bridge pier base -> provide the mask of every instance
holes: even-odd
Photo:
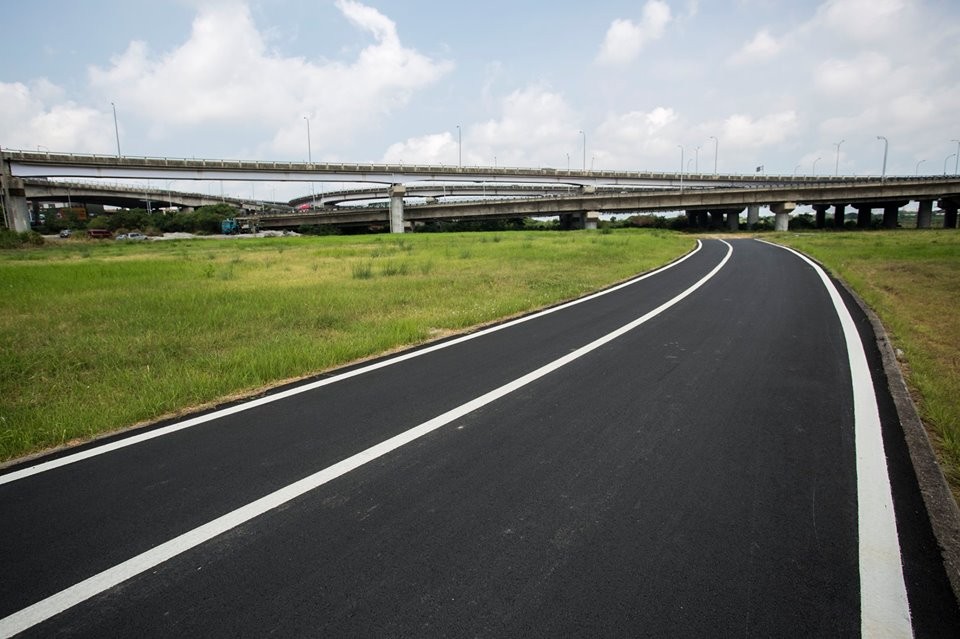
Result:
[[[932,218],[932,212],[933,200],[920,200],[919,203],[917,215],[917,229],[927,229],[931,228]]]
[[[834,219],[833,223],[835,228],[840,229],[844,228],[845,224],[845,218],[846,204],[834,204]]]
[[[390,203],[389,212],[390,232],[402,234],[405,230],[404,225],[404,205],[403,198],[406,191],[405,187],[401,184],[393,184],[390,188]]]
[[[825,204],[817,204],[813,206],[815,213],[815,224],[816,228],[821,229],[826,226],[826,210],[829,206]]]
[[[22,180],[8,176],[3,176],[3,182],[2,189],[5,221],[6,227],[18,232],[26,232],[30,230],[30,214],[24,186]]]
[[[748,228],[752,230],[756,227],[759,222],[759,212],[760,208],[759,205],[749,205],[747,208],[747,222]]]
[[[783,203],[775,203],[770,207],[775,216],[775,231],[787,231],[789,227],[789,221],[790,213],[796,208],[796,204],[793,202],[787,202]]]
[[[727,211],[727,226],[730,231],[739,231],[739,224],[741,209],[732,209]]]
[[[854,204],[858,212],[857,223],[857,228],[868,228],[872,221],[872,211],[873,209],[872,204],[866,203]]]
[[[884,203],[883,223],[883,227],[889,229],[894,229],[898,227],[899,213],[899,205],[896,203]]]
[[[949,229],[953,229],[957,228],[958,210],[960,203],[956,200],[946,198],[939,200],[940,208],[944,210],[944,228]]]

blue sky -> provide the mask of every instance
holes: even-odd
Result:
[[[953,0],[677,0],[566,2],[489,1],[481,3],[418,0],[74,1],[36,0],[6,5],[0,55],[0,147],[102,153],[117,151],[111,102],[116,105],[122,152],[126,155],[306,160],[308,116],[313,160],[456,164],[462,145],[463,164],[572,167],[586,165],[598,169],[713,170],[715,148],[719,171],[750,172],[762,164],[766,173],[880,174],[884,135],[889,141],[888,174],[941,173],[960,136],[960,4]]]

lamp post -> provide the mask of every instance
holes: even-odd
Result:
[[[840,153],[840,145],[846,140],[842,140],[836,143],[835,142],[836,150],[835,175],[835,177],[838,176],[839,159]]]
[[[915,175],[919,176],[919,168],[922,163],[926,161],[925,159],[920,159],[916,164],[916,168]]]
[[[953,142],[957,142],[957,153],[955,154],[956,158],[955,163],[955,171],[954,175],[960,175],[960,140],[950,140]]]
[[[586,171],[586,135],[584,131],[580,129],[579,133],[583,136],[583,171]]]
[[[462,133],[461,124],[456,125],[458,133],[458,166],[462,169]]]
[[[881,179],[884,180],[885,176],[887,160],[888,148],[888,141],[886,137],[878,135],[876,139],[884,141],[884,150]]]
[[[677,145],[681,150],[680,173],[680,191],[682,195],[683,189],[683,185],[684,163],[684,147],[681,145]]]
[[[567,170],[569,173],[570,169],[570,157],[569,153],[566,153]]]
[[[308,115],[303,118],[306,122],[307,137],[308,147],[308,163],[312,165],[312,148],[310,132],[310,121]]]
[[[718,148],[719,144],[718,142],[718,138],[714,136],[709,136],[708,140],[709,139],[713,139],[715,143],[715,147],[714,170],[714,175],[718,174],[717,173],[717,164]]]
[[[117,156],[121,157],[120,145],[118,129],[117,117],[115,103],[111,102],[115,127],[115,132],[117,148]]]
[[[699,175],[699,150],[702,148],[698,145],[695,150],[695,170]]]
[[[310,120],[308,116],[303,116],[306,122],[308,149],[308,164],[312,165],[312,147],[310,131]],[[311,190],[311,210],[316,208],[315,188],[313,181],[310,182]]]
[[[823,158],[819,157],[813,161],[812,170],[812,175],[815,176],[816,174],[816,165],[819,160]]]
[[[950,155],[949,155],[945,158],[944,162],[944,166],[943,173],[945,177],[947,173],[947,170],[946,166],[949,159],[953,157],[956,157],[958,155],[955,153]]]
[[[793,177],[796,177],[797,175],[798,170],[802,167],[801,166],[799,163],[798,165],[796,165],[793,173]]]

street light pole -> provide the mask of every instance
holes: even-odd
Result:
[[[842,140],[836,143],[835,142],[836,150],[835,175],[835,177],[838,176],[839,159],[840,151],[840,145],[846,140]]]
[[[457,124],[458,136],[458,166],[462,168],[462,132],[461,125]]]
[[[584,131],[580,129],[579,133],[583,136],[583,171],[586,172],[586,135]]]
[[[816,165],[819,160],[823,158],[819,157],[813,161],[812,170],[812,175],[816,177]]]
[[[955,164],[955,171],[954,175],[960,175],[960,160],[960,140],[950,140],[957,143],[957,150]]]
[[[714,136],[709,136],[708,139],[714,140],[715,144],[715,152],[714,171],[714,175],[718,174],[717,173],[717,164],[718,148],[719,144],[718,142],[718,138]]]
[[[699,175],[699,151],[701,147],[697,146],[695,150],[695,170]]]
[[[681,145],[677,145],[681,151],[680,174],[680,191],[682,195],[683,189],[684,164],[684,147]]]
[[[946,166],[949,159],[958,155],[956,154],[951,154],[946,157],[944,161],[943,175],[946,176],[947,172],[947,168]]]
[[[882,140],[884,143],[884,151],[883,160],[881,180],[885,180],[885,175],[887,162],[888,146],[888,141],[886,137],[877,135],[877,140]]]
[[[312,164],[312,148],[310,132],[310,121],[308,116],[304,116],[304,120],[306,121],[308,148],[308,163]]]
[[[117,156],[121,157],[120,145],[118,129],[117,117],[115,104],[112,101],[111,104],[113,111],[113,115],[115,127],[115,132],[117,148]]]
[[[915,175],[919,176],[919,169],[921,164],[927,160],[924,159],[922,159],[917,162],[916,167]]]

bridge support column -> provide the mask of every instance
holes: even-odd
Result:
[[[883,223],[883,227],[889,229],[894,229],[898,227],[899,209],[899,203],[884,203]]]
[[[713,210],[708,212],[710,219],[710,228],[718,228],[723,226],[724,210]]]
[[[787,231],[789,226],[789,218],[790,214],[796,207],[796,203],[792,202],[786,202],[784,203],[776,203],[771,205],[771,210],[775,216],[775,231]]]
[[[957,228],[958,210],[958,206],[960,206],[960,202],[954,199],[944,198],[939,201],[940,208],[944,210],[944,228],[949,229],[953,229]]]
[[[393,184],[390,188],[390,205],[389,209],[390,233],[404,233],[404,205],[403,198],[406,191],[402,184]]]
[[[8,228],[17,232],[26,232],[30,230],[30,213],[23,181],[5,174],[2,177],[2,189],[5,223]]]
[[[932,212],[933,200],[920,200],[919,203],[917,217],[917,229],[927,229],[931,228],[932,216]]]
[[[739,222],[741,210],[739,209],[732,209],[727,211],[727,226],[729,230],[734,231],[739,231]]]
[[[846,204],[834,204],[834,227],[840,229],[844,228],[845,224],[845,218]]]
[[[697,221],[697,226],[703,228],[709,228],[709,216],[708,211],[702,210],[700,211],[696,211]]]
[[[756,227],[759,222],[759,205],[751,205],[747,207],[747,222],[748,228],[753,229]]]
[[[595,230],[598,228],[598,224],[600,217],[600,211],[587,211],[583,217],[583,228],[589,230]]]
[[[857,223],[857,228],[868,228],[872,221],[872,214],[873,206],[869,203],[861,203],[854,205],[858,212]]]
[[[816,228],[821,229],[826,226],[826,210],[829,206],[825,204],[817,204],[813,206],[815,213],[815,224]]]

